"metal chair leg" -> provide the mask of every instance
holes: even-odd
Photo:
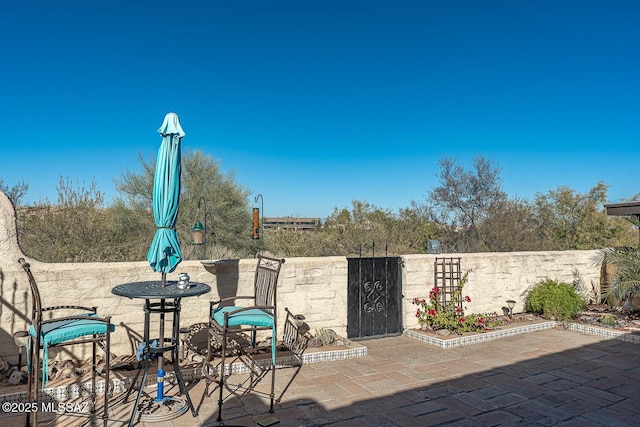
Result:
[[[27,402],[29,403],[33,402],[33,384],[34,378],[33,374],[35,369],[34,362],[34,356],[35,338],[30,335],[29,338],[28,364],[28,377],[27,398]],[[26,418],[26,426],[29,427],[31,424],[31,413],[27,411]],[[37,376],[37,370],[36,373]]]
[[[97,366],[97,348],[96,350],[97,345],[94,340],[92,343],[92,393],[91,391],[92,403],[91,414],[95,414],[96,410],[97,396],[96,382]],[[96,335],[94,335],[93,338],[96,339]]]
[[[270,405],[270,409],[269,412],[273,413],[274,411],[275,388],[275,366],[272,362],[271,371],[272,369],[271,382]]]
[[[222,421],[223,391],[224,386],[225,364],[225,360],[227,348],[226,349],[227,339],[227,332],[226,327],[223,331],[222,340],[222,349],[219,376],[220,374],[220,379],[218,383],[219,389],[218,414],[217,421],[220,422]]]
[[[35,337],[35,342],[33,348],[34,355],[34,359],[31,368],[31,372],[34,379],[33,385],[34,387],[30,396],[33,398],[32,402],[37,408],[40,404],[39,399],[39,391],[41,387],[40,384],[44,384],[43,383],[44,378],[41,381],[39,373],[39,367],[41,366],[40,351],[40,347],[41,343],[39,335],[38,337]],[[38,411],[34,411],[32,419],[32,425],[36,427],[38,423]],[[42,375],[44,376],[45,372],[43,370]]]
[[[111,360],[110,343],[110,331],[109,327],[110,321],[110,316],[106,317],[107,322],[106,341],[106,346],[105,350],[106,354],[106,361],[105,383],[104,398],[103,419],[103,423],[104,427],[107,427],[109,416],[109,397],[108,397],[110,385],[110,364]]]

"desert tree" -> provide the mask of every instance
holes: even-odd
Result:
[[[22,179],[14,185],[10,186],[4,183],[4,179],[0,178],[0,190],[8,196],[16,207],[22,205],[22,200],[26,194],[28,190],[28,184],[25,184],[24,180]]]
[[[204,255],[208,258],[220,258],[230,256],[243,256],[252,255],[257,249],[257,243],[251,240],[251,218],[249,202],[250,191],[237,183],[234,172],[223,173],[220,168],[221,164],[210,155],[197,150],[184,150],[182,156],[182,166],[181,189],[177,228],[182,247],[187,257],[202,258],[201,250],[187,244],[192,241],[190,230],[196,221],[202,222],[207,214],[207,235],[209,253]],[[120,178],[115,180],[116,189],[120,195],[119,200],[127,206],[134,209],[151,211],[153,183],[155,167],[155,157],[147,160],[139,154],[140,171],[125,171]],[[205,202],[208,212],[204,212]]]
[[[103,193],[97,190],[95,180],[88,184],[61,178],[57,187],[57,199],[55,203],[45,199],[31,206],[19,208],[17,217],[19,243],[24,252],[35,259],[46,262],[95,262],[143,260],[145,254],[141,237],[145,232],[145,227],[150,225],[142,216],[137,216],[135,211],[122,212],[116,207],[105,207]]]
[[[621,218],[609,217],[604,206],[607,200],[607,194],[608,186],[602,182],[599,182],[586,193],[579,193],[569,187],[561,186],[544,194],[540,193],[536,194],[533,204],[538,223],[537,228],[544,234],[543,238],[546,240],[545,249],[561,250],[582,249],[598,249],[611,246],[627,246],[634,243],[631,239],[637,240],[636,234],[632,232],[633,225]]]
[[[432,219],[447,228],[447,236],[445,243],[450,251],[461,252],[482,251],[489,250],[488,243],[479,226],[490,217],[492,212],[499,203],[503,203],[508,198],[502,188],[501,167],[493,161],[479,155],[473,158],[471,170],[469,170],[460,165],[457,158],[443,158],[439,160],[439,185],[429,191],[427,200]]]

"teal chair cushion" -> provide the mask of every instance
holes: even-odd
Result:
[[[242,326],[269,327],[273,327],[273,316],[261,309],[251,308],[235,314],[229,315],[228,322],[228,326]],[[224,325],[224,315],[242,308],[237,306],[226,306],[218,308],[213,311],[213,317],[216,322],[221,325]]]
[[[48,346],[62,343],[79,337],[102,334],[105,334],[107,330],[107,323],[89,319],[98,315],[92,313],[84,314],[88,319],[71,319],[56,321],[42,325],[40,338],[43,349],[43,357],[42,364],[44,380],[43,387],[48,383]],[[29,332],[31,336],[36,337],[36,329],[32,324],[29,328]],[[109,323],[109,329],[111,333],[115,330],[115,325]]]
[[[271,352],[272,362],[275,367],[276,361],[276,350],[277,336],[273,316],[269,313],[261,309],[251,308],[228,316],[228,326],[243,326],[266,327],[272,328]],[[225,313],[229,313],[242,308],[237,306],[225,306],[213,310],[212,316],[219,325],[224,326],[224,317]]]
[[[62,320],[44,324],[41,330],[41,340],[43,346],[59,344],[79,337],[97,334],[106,334],[106,323],[89,319],[71,319],[69,320]],[[29,332],[32,336],[36,337],[36,331],[33,325],[30,325]],[[114,331],[116,326],[109,324],[110,333]],[[97,317],[93,313],[86,317]]]

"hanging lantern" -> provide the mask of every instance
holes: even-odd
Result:
[[[259,218],[260,216],[260,209],[258,208],[253,208],[252,215],[252,239],[259,239],[260,237],[260,222]]]

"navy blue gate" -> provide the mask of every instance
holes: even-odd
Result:
[[[364,258],[348,258],[348,290],[347,337],[351,339],[358,339],[397,335],[402,334],[401,279],[401,257],[366,257]]]

